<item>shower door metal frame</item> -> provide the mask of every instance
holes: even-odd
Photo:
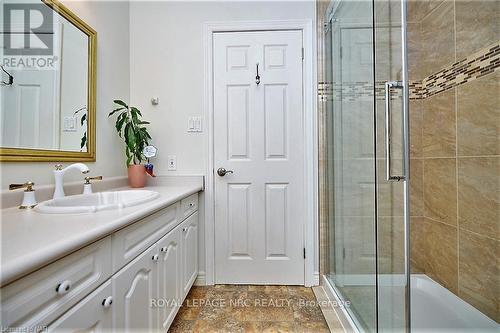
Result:
[[[408,67],[407,31],[407,0],[401,0],[401,14],[402,66],[403,100],[403,138],[404,152],[403,157],[404,175],[404,249],[405,263],[404,261],[406,282],[405,291],[405,313],[406,317],[405,322],[405,331],[411,332],[411,296],[410,247],[410,191],[409,187],[410,177],[410,145],[409,122],[409,90]]]
[[[409,122],[409,90],[408,67],[407,30],[407,0],[401,0],[401,66],[402,77],[401,81],[391,81],[385,82],[385,149],[386,181],[395,182],[403,181],[403,191],[404,195],[403,210],[404,238],[404,253],[405,307],[404,311],[405,317],[405,332],[411,332],[411,292],[410,239],[410,190],[409,186],[410,178],[410,145]],[[391,175],[391,128],[390,94],[391,88],[395,88],[402,89],[402,126],[403,170],[402,175],[398,176]]]

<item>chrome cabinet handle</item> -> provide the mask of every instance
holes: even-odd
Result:
[[[167,249],[167,247],[163,247],[159,250],[162,252],[167,252],[168,247]]]
[[[390,106],[391,102],[390,98],[391,88],[403,88],[403,83],[400,81],[390,81],[385,83],[385,148],[386,170],[386,181],[397,181],[404,180],[406,176],[393,176],[391,170],[391,113]]]
[[[56,292],[61,295],[66,294],[71,288],[72,283],[71,282],[70,280],[66,280],[62,282],[58,284],[58,285],[56,288]]]
[[[158,254],[154,254],[152,257],[152,260],[156,262],[157,261],[159,260],[159,255]]]
[[[217,170],[217,174],[221,177],[225,176],[227,173],[231,173],[232,175],[233,171],[231,170],[226,170],[226,169],[222,167]]]

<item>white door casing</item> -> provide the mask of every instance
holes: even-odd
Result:
[[[305,149],[302,80],[302,31],[298,30],[217,33],[213,35],[214,88],[214,166],[216,170],[221,167],[235,172],[222,177],[215,174],[215,283],[304,284],[304,229],[306,204],[304,174]],[[257,63],[259,67],[260,84],[256,83]]]

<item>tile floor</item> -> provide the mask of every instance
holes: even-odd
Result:
[[[218,285],[207,287],[193,287],[168,331],[173,333],[188,332],[201,332],[205,333],[214,332],[246,333],[261,332],[292,332],[317,333],[330,332],[320,308],[317,304],[315,296],[311,288],[296,286],[264,286],[242,285]]]

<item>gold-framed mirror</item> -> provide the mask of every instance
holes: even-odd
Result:
[[[96,137],[96,52],[97,32],[57,0],[3,0],[1,10],[2,24],[0,56],[0,161],[95,161]]]

